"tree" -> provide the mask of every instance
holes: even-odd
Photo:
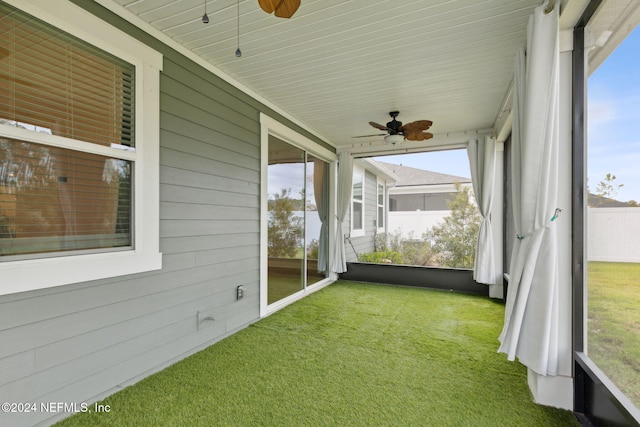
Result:
[[[465,268],[473,268],[477,239],[482,218],[476,206],[472,201],[470,189],[466,187],[462,188],[460,184],[456,183],[457,192],[455,198],[447,203],[451,211],[442,224],[434,226],[425,237],[431,239],[434,251],[439,252],[442,265],[446,267]]]
[[[604,180],[599,182],[596,188],[596,195],[599,195],[603,197],[612,198],[617,195],[618,191],[625,185],[623,184],[616,184],[616,176],[608,172],[605,176]]]
[[[301,247],[303,239],[303,218],[295,215],[294,211],[300,207],[301,200],[291,198],[291,189],[282,189],[281,192],[273,195],[273,199],[268,201],[269,207],[268,232],[268,257],[287,257],[291,258],[296,256],[297,250]]]

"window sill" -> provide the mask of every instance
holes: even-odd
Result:
[[[363,230],[351,230],[350,235],[350,237],[364,237],[365,235],[365,231]]]
[[[108,278],[162,269],[162,254],[157,252],[151,253],[146,253],[131,251],[120,252],[67,256],[0,263],[0,276],[2,280],[0,287],[0,295],[4,295],[41,289],[81,282]]]

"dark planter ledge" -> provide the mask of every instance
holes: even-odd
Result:
[[[434,267],[412,266],[392,264],[380,264],[347,262],[347,272],[340,274],[340,278],[344,280],[378,283],[407,286],[420,287],[489,296],[489,289],[487,285],[479,284],[473,280],[473,270]]]

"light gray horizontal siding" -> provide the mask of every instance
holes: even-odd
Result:
[[[358,237],[351,237],[351,243],[353,247],[347,242],[346,247],[347,261],[357,261],[356,253],[359,255],[364,253],[373,252],[374,248],[374,239],[376,231],[374,219],[377,219],[377,183],[376,176],[369,171],[365,171],[364,190],[365,191],[364,222],[365,235]],[[350,223],[351,208],[350,206],[348,218],[343,224],[343,230],[350,230]]]
[[[241,233],[239,234],[218,234],[214,240],[208,236],[183,236],[171,238],[165,238],[161,240],[161,250],[164,255],[175,253],[179,253],[190,252],[228,247],[231,240],[236,246],[243,246],[254,245],[256,237],[254,233]]]
[[[259,114],[261,110],[277,118],[276,114],[260,106],[256,101],[134,28],[87,1],[75,1],[100,14],[165,54],[164,69],[161,76],[160,149],[160,247],[163,254],[163,269],[156,271],[0,297],[0,400],[20,402],[89,402],[107,395],[244,327],[259,318],[260,129]],[[60,417],[37,413],[27,415],[0,414],[0,425],[18,426],[49,422]],[[198,328],[197,311],[212,313],[216,320]],[[245,285],[245,298],[236,302],[235,287]]]

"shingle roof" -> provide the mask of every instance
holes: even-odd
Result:
[[[425,170],[378,161],[380,163],[392,171],[397,177],[396,187],[447,184],[452,184],[457,182],[462,183],[472,183],[470,178],[461,177]]]
[[[614,199],[591,193],[588,193],[588,207],[597,207],[601,208],[608,207],[635,207],[635,205],[631,203],[627,202],[619,201]]]

